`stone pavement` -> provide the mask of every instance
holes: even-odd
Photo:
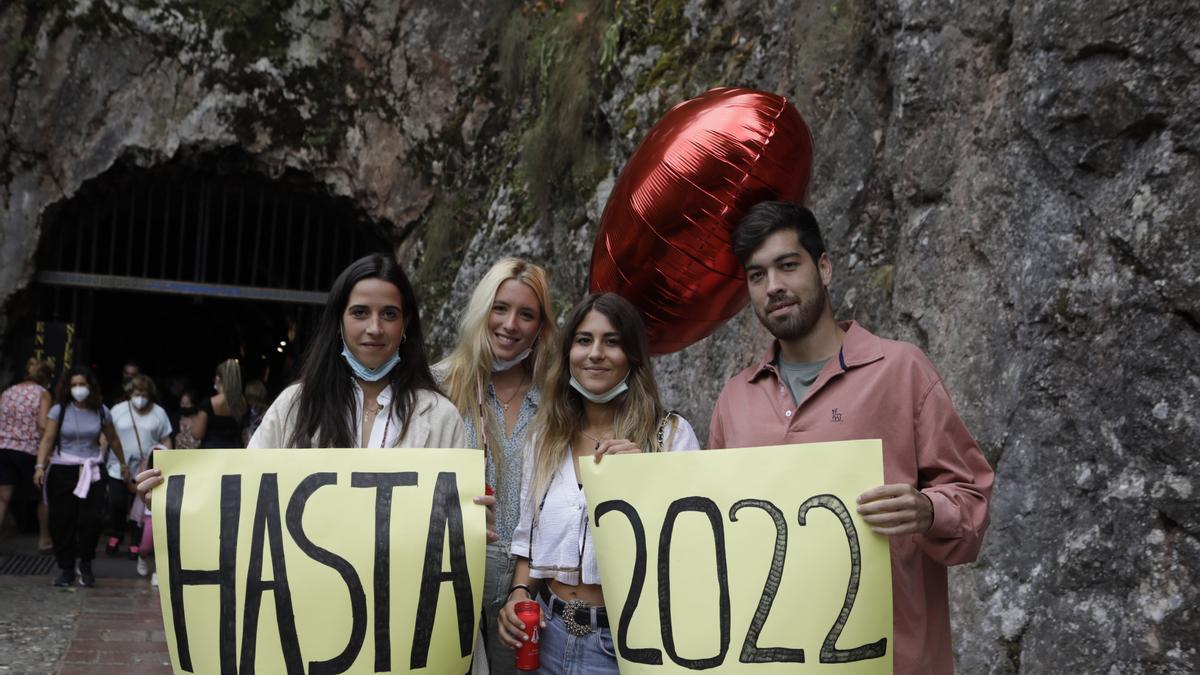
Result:
[[[0,575],[0,675],[42,675],[48,673],[102,675],[109,673],[132,674],[171,673],[160,610],[158,593],[146,578],[136,577],[132,561],[105,558],[101,552],[94,565],[98,581],[95,588],[53,588],[50,583],[57,570],[43,576],[20,576]],[[35,544],[10,530],[0,544],[0,560],[7,554],[31,552]]]

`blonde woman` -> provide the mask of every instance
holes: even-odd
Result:
[[[215,395],[203,401],[200,408],[201,413],[193,424],[192,431],[198,438],[202,438],[201,448],[243,448],[242,431],[246,421],[247,405],[243,394],[241,369],[238,360],[232,358],[224,361],[217,367],[213,383]]]
[[[497,501],[496,530],[500,540],[488,545],[483,607],[487,622],[489,659],[492,674],[516,673],[511,652],[500,647],[497,635],[497,614],[506,601],[513,571],[513,560],[509,552],[512,534],[520,514],[521,473],[523,453],[540,399],[540,391],[554,346],[554,329],[551,295],[544,268],[516,258],[505,258],[494,264],[479,282],[461,319],[458,345],[448,358],[435,366],[433,373],[466,422],[468,444],[486,451],[486,482],[495,490]]]
[[[533,598],[543,583],[548,585],[549,601],[542,600],[543,624],[540,648],[541,673],[552,675],[580,673],[617,675],[618,669],[587,514],[587,503],[580,484],[578,462],[602,460],[603,455],[699,449],[699,443],[689,422],[663,408],[653,373],[643,321],[635,308],[620,296],[608,293],[590,295],[575,307],[564,323],[559,345],[549,372],[535,426],[537,431],[527,451],[521,495],[521,515],[511,543],[516,565],[509,597],[499,616],[500,638],[514,649],[525,639],[524,626],[515,614],[515,603]]]

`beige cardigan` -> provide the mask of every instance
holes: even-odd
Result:
[[[407,430],[394,447],[411,448],[467,448],[464,424],[458,410],[447,398],[436,392],[428,390],[418,390],[414,407]],[[247,447],[254,449],[268,449],[285,448],[296,424],[296,409],[298,405],[301,384],[297,383],[286,388],[270,406],[258,428],[250,439]]]

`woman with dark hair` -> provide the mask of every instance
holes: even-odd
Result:
[[[179,422],[174,445],[180,449],[196,449],[201,447],[205,432],[200,417],[203,413],[198,404],[201,399],[197,391],[189,385],[181,394],[179,400]]]
[[[35,356],[28,359],[26,366],[26,378],[0,394],[0,529],[2,529],[9,504],[15,497],[17,501],[33,501],[32,481],[38,446],[51,404],[51,397],[48,391],[53,371],[50,361]],[[38,498],[37,517],[39,524],[39,551],[48,552],[51,546],[45,505]]]
[[[539,585],[548,583],[549,599],[543,601],[543,629],[540,639],[540,672],[552,675],[571,673],[618,674],[617,664],[588,520],[587,502],[579,480],[578,461],[600,461],[603,455],[700,449],[692,426],[678,414],[666,411],[660,399],[651,361],[644,323],[634,306],[616,294],[591,294],[572,309],[562,328],[555,360],[550,367],[531,443],[525,454],[520,519],[512,537],[512,553],[517,559],[509,599],[499,615],[499,635],[508,646],[518,647],[527,637],[514,609],[518,602],[533,598]]]
[[[100,480],[103,455],[98,437],[103,434],[117,459],[121,479],[128,481],[129,473],[120,439],[113,425],[109,410],[102,402],[100,385],[91,369],[85,366],[74,366],[60,380],[56,404],[49,410],[47,424],[39,445],[33,483],[44,489],[49,509],[49,524],[60,574],[54,581],[54,586],[69,586],[75,581],[75,566],[78,559],[79,585],[86,587],[95,586],[95,579],[91,565],[101,533],[105,497],[100,485],[92,486]]]

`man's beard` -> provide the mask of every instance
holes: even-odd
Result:
[[[823,289],[816,293],[814,297],[796,299],[796,311],[784,317],[776,318],[770,317],[765,307],[760,312],[756,307],[756,312],[761,322],[773,336],[782,341],[787,342],[795,341],[808,335],[819,320],[825,308],[827,300],[826,295]],[[768,302],[767,307],[774,303]]]

